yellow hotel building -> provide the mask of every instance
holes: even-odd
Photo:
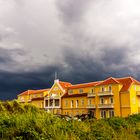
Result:
[[[98,119],[101,118],[107,118],[115,116],[125,117],[132,114],[140,113],[140,82],[131,77],[115,78],[111,77],[102,81],[93,82],[78,84],[73,85],[73,84],[67,82],[63,82],[58,80],[55,80],[53,85],[50,89],[36,90],[29,90],[22,93],[18,95],[18,101],[23,103],[27,102],[33,104],[39,108],[43,108],[47,111],[51,112],[54,114],[66,115],[73,116],[91,113],[92,115]]]

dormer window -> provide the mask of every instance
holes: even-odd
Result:
[[[83,93],[83,89],[81,89],[80,88],[79,93]]]
[[[73,90],[69,90],[68,93],[72,94],[73,92]]]

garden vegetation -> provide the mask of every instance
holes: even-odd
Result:
[[[34,106],[27,104],[21,104],[14,100],[15,101],[0,102],[0,140],[139,140],[140,138],[140,114],[130,116],[127,118],[123,118],[115,117],[108,119],[103,120],[89,119],[89,118],[82,121],[72,119],[68,121],[68,120],[57,117],[47,113],[46,111],[42,110],[40,110]]]

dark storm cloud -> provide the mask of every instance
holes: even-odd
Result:
[[[64,21],[65,22],[68,24],[73,23],[71,22],[81,20],[82,17],[84,13],[88,7],[89,3],[90,5],[91,0],[86,0],[88,1],[82,0],[75,0],[77,1],[73,0],[63,0],[59,1],[56,1],[57,6],[60,11],[60,15]]]
[[[72,52],[68,50],[65,50],[65,61],[67,65],[67,77],[70,81],[77,82],[86,82],[90,81],[101,80],[111,76],[118,77],[125,76],[129,76],[131,72],[129,68],[130,67],[126,65],[124,61],[126,58],[125,54],[127,54],[127,51],[123,52],[124,50],[122,49],[120,53],[120,51],[116,49],[117,50],[108,51],[108,49],[102,51],[104,51],[104,53],[102,56],[102,62],[96,59],[93,59],[93,57],[87,54],[81,53]],[[120,63],[124,63],[122,68],[116,69],[118,68],[113,69],[113,65],[115,67],[119,66]],[[121,53],[122,52],[124,53]]]
[[[14,73],[10,72],[0,71],[0,93],[1,99],[6,100],[10,99],[17,98],[17,95],[22,92],[29,89],[39,89],[50,88],[52,86],[54,78],[54,74],[56,70],[59,71],[59,67],[53,66],[49,66],[45,68],[43,68],[39,71],[25,72],[24,73],[21,71]]]
[[[0,47],[0,72],[0,91],[2,99],[10,99],[15,98],[17,94],[28,89],[37,89],[50,87],[53,83],[55,70],[57,71],[59,79],[73,83],[90,82],[88,81],[102,80],[111,76],[117,77],[128,76],[133,76],[140,80],[139,67],[140,62],[139,51],[139,39],[140,33],[139,26],[140,22],[139,18],[140,12],[139,7],[140,3],[139,0],[113,0],[109,1],[103,0],[98,1],[86,0],[44,0],[40,1],[28,0],[9,0],[3,1],[3,5],[0,5]]]

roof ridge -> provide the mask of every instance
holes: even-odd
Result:
[[[118,80],[121,79],[134,78],[130,76],[128,76],[126,77],[116,78],[114,78]]]
[[[101,82],[102,83],[96,84],[98,85],[96,86],[101,85],[107,81],[110,80],[112,80],[119,84],[121,83],[119,82],[113,77],[110,77],[106,79]]]
[[[78,84],[71,85],[74,86],[87,84],[94,83],[102,82],[100,81],[95,81],[93,82],[89,82]]]

